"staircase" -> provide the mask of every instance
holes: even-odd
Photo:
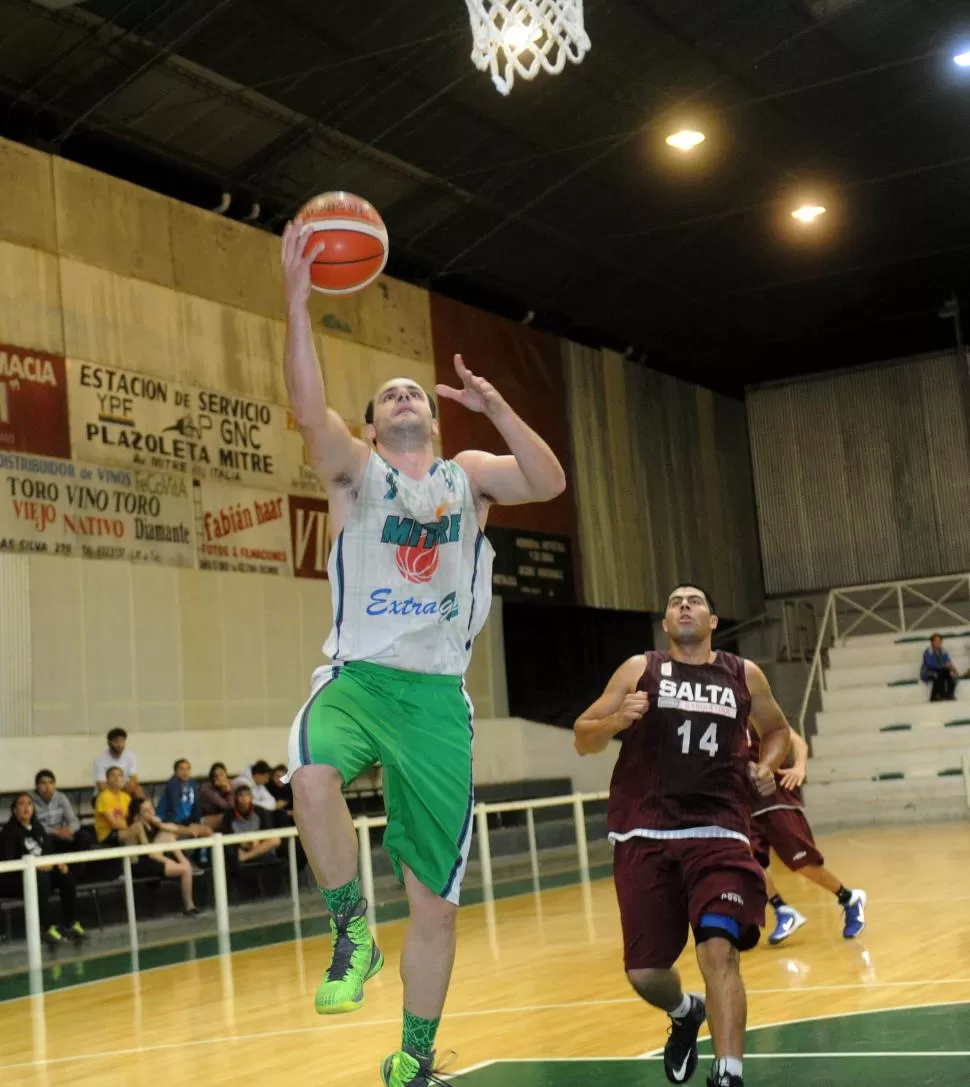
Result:
[[[819,632],[817,659],[813,662],[798,722],[803,730],[810,722],[810,693],[821,699],[809,733],[812,752],[805,792],[808,816],[816,827],[836,827],[967,818],[970,805],[970,677],[957,684],[956,701],[931,703],[927,686],[918,680],[922,655],[932,633],[939,632],[960,674],[970,671],[970,577],[937,579],[833,592]],[[847,594],[868,592],[864,603],[855,602],[855,613],[845,607]]]

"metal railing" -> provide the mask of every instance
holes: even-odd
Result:
[[[132,859],[148,854],[210,849],[214,912],[220,954],[229,952],[230,923],[226,860],[226,847],[275,838],[287,841],[290,890],[294,919],[299,921],[301,912],[296,844],[298,832],[294,826],[239,834],[215,834],[209,837],[34,857],[26,856],[20,860],[0,862],[0,874],[22,872],[29,986],[32,996],[42,992],[42,950],[37,877],[38,869],[116,859],[121,859],[129,943],[133,969],[138,970],[139,941],[135,903]],[[590,873],[585,804],[608,800],[608,791],[478,805],[474,808],[483,894],[487,901],[494,896],[494,880],[487,815],[525,811],[533,889],[540,887],[539,861],[534,816],[535,810],[571,806],[575,827],[579,879],[588,881]],[[364,816],[353,819],[358,838],[361,893],[366,900],[368,921],[376,924],[375,888],[370,830],[387,826],[387,816]]]
[[[768,659],[777,662],[808,661],[816,641],[817,621],[816,609],[811,601],[793,598],[778,601],[777,606],[766,610],[723,631],[716,632],[711,644],[716,648],[736,640],[739,636],[758,630],[776,629],[776,638]]]
[[[962,758],[962,768],[968,812],[970,812],[970,755],[965,754]]]
[[[830,590],[818,632],[797,722],[798,731],[804,738],[806,717],[813,690],[817,684],[820,697],[825,687],[824,651],[858,632],[867,621],[878,632],[904,633],[925,629],[925,624],[932,618],[935,624],[946,618],[955,625],[970,626],[970,604],[962,601],[966,612],[959,612],[946,602],[964,589],[970,598],[970,573],[875,583]],[[930,596],[922,589],[931,585],[942,586],[939,597]],[[907,616],[907,608],[915,602],[922,607],[911,620]],[[852,617],[847,626],[846,617]],[[858,599],[864,594],[867,600]]]

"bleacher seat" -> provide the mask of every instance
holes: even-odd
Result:
[[[958,683],[955,701],[930,703],[928,687],[918,679],[922,657],[933,629],[902,634],[887,633],[850,638],[830,648],[821,708],[817,715],[805,798],[812,822],[825,826],[959,817],[967,814],[967,798],[962,773],[962,758],[970,753],[970,678]],[[940,629],[953,662],[962,676],[970,666],[970,627]]]

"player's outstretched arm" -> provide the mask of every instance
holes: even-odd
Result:
[[[294,417],[307,447],[309,463],[330,492],[335,488],[353,489],[364,473],[370,452],[366,444],[353,436],[340,416],[327,406],[323,378],[312,335],[306,305],[310,288],[310,271],[315,249],[308,256],[303,253],[303,242],[298,225],[289,222],[283,234],[281,255],[287,313],[287,324],[284,354],[284,377]]]
[[[435,387],[439,397],[454,400],[470,410],[486,414],[503,438],[513,455],[497,456],[484,451],[467,450],[454,457],[466,473],[476,494],[486,501],[502,505],[511,505],[550,500],[560,494],[566,487],[565,472],[549,445],[513,411],[493,386],[484,379],[473,374],[464,363],[460,354],[454,360],[456,372],[462,383],[461,390],[440,384]]]
[[[574,742],[577,752],[582,755],[599,753],[606,749],[611,739],[645,714],[649,707],[648,694],[635,688],[645,669],[645,655],[638,655],[628,659],[612,676],[603,693],[574,723]]]
[[[751,699],[750,720],[759,736],[760,744],[760,760],[758,764],[751,764],[754,784],[763,795],[768,795],[775,790],[775,772],[784,760],[789,750],[793,733],[783,712],[774,698],[766,677],[761,669],[750,660],[744,660],[745,676]]]

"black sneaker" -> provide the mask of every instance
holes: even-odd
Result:
[[[693,1074],[698,1063],[697,1042],[698,1033],[706,1018],[706,1009],[704,999],[697,994],[690,994],[691,1008],[685,1016],[677,1019],[671,1018],[671,1026],[668,1033],[668,1039],[664,1048],[664,1068],[667,1080],[678,1085],[687,1082]]]
[[[715,1064],[712,1068],[707,1081],[707,1087],[744,1087],[743,1081],[742,1077],[726,1073],[718,1075]]]

